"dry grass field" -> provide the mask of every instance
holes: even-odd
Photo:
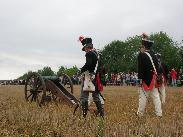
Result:
[[[60,104],[53,102],[48,103],[46,106],[40,108],[34,103],[30,104],[25,102],[24,95],[24,86],[0,86],[0,137],[20,137],[18,136],[26,137],[30,136],[31,137],[46,137],[48,136],[53,137],[57,136],[62,137],[96,137],[96,136],[115,137],[179,137],[183,136],[183,88],[168,88],[167,98],[167,102],[163,107],[163,118],[159,119],[155,116],[154,112],[154,108],[151,97],[149,100],[146,110],[145,116],[140,118],[135,115],[138,105],[138,93],[136,87],[106,87],[104,93],[106,99],[105,106],[105,118],[103,122],[99,117],[95,117],[94,113],[89,113],[86,122],[80,115],[80,111],[77,111],[75,116],[72,115],[73,109],[61,103]],[[79,86],[74,87],[76,97],[79,98]]]

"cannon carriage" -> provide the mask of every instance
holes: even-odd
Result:
[[[35,102],[40,106],[44,105],[46,101],[54,100],[52,101],[56,100],[60,101],[60,100],[64,101],[67,105],[72,106],[76,107],[75,108],[79,107],[80,102],[74,97],[73,92],[73,85],[71,80],[69,76],[65,74],[61,75],[60,77],[56,76],[42,76],[39,74],[35,72],[31,72],[28,76],[25,85],[25,98],[27,102]]]

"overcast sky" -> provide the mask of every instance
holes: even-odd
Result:
[[[57,71],[59,66],[62,65],[69,67],[76,65],[81,68],[85,61],[84,54],[81,50],[82,46],[77,40],[80,35],[91,36],[93,39],[94,47],[102,49],[107,44],[113,40],[125,40],[128,36],[139,35],[143,32],[150,33],[155,32],[164,31],[175,40],[180,41],[183,35],[182,27],[183,21],[183,0],[125,0],[127,1],[119,0],[0,0],[0,79],[14,79],[26,72],[30,70],[36,71],[43,68],[45,66],[50,66],[55,71]]]

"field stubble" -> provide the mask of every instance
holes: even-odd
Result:
[[[105,106],[105,116],[104,123],[102,123],[102,127],[101,126],[100,118],[96,117],[93,113],[89,113],[86,122],[81,116],[81,112],[78,110],[75,116],[72,115],[73,109],[61,103],[50,102],[45,106],[40,108],[34,103],[31,104],[26,102],[24,98],[24,86],[0,86],[0,136],[11,136],[9,137],[18,136],[38,136],[36,137],[44,136],[48,136],[52,137],[56,136],[67,137],[93,137],[97,136],[102,135],[106,137],[133,137],[137,136],[148,137],[178,137],[183,136],[183,88],[168,88],[167,97],[167,101],[163,108],[163,118],[159,119],[155,116],[154,111],[154,106],[150,97],[146,108],[146,112],[144,117],[138,118],[135,114],[138,107],[138,93],[136,87],[106,87],[104,91],[104,95],[106,99]],[[80,87],[76,85],[74,88],[76,97],[79,98],[79,93]],[[99,133],[99,128],[102,128],[102,131],[103,132]]]

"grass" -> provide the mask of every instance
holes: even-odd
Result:
[[[24,95],[24,86],[0,86],[0,137],[17,137],[21,136],[34,137],[93,137],[101,136],[110,137],[179,137],[183,136],[183,88],[168,88],[167,98],[166,103],[163,107],[163,118],[161,119],[156,118],[154,111],[154,106],[150,97],[146,110],[145,116],[141,118],[136,117],[135,113],[136,113],[138,106],[138,95],[136,87],[106,87],[104,93],[106,99],[105,106],[105,117],[104,121],[97,117],[97,119],[93,113],[89,113],[86,120],[82,119],[80,111],[78,111],[74,117],[72,114],[74,109],[69,107],[63,103],[59,103],[50,102],[45,106],[40,108],[34,103],[30,104],[30,103],[25,102]],[[80,87],[76,86],[74,88],[76,97],[79,98],[79,93]]]

